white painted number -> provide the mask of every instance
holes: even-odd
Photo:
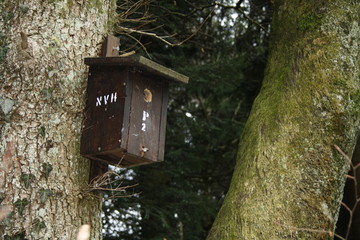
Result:
[[[142,121],[143,121],[141,130],[145,132],[146,130],[146,123],[145,122],[148,117],[149,117],[149,113],[147,111],[143,111]]]

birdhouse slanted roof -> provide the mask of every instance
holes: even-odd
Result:
[[[172,81],[184,83],[188,83],[189,79],[188,77],[184,75],[163,66],[153,61],[141,56],[136,56],[134,57],[103,57],[85,58],[85,64],[92,66],[94,65],[99,66],[133,66],[159,76],[167,80]]]

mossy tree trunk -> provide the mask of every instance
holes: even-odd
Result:
[[[79,156],[79,145],[86,80],[86,68],[82,61],[85,56],[96,56],[100,43],[109,30],[115,10],[114,0],[83,0],[21,1],[3,0],[0,4],[1,14],[0,31],[0,101],[1,105],[0,178],[0,203],[3,210],[5,205],[13,211],[0,224],[0,239],[76,239],[76,233],[81,224],[90,224],[92,229],[91,239],[101,239],[101,200],[84,194],[88,178],[89,162]]]
[[[335,144],[351,156],[353,152],[360,128],[360,73],[359,69],[360,5],[359,0],[331,0],[307,1],[295,0],[291,1],[275,0],[275,9],[269,58],[262,89],[255,102],[241,139],[237,162],[231,185],[223,205],[208,236],[208,240],[242,239],[246,240],[308,239],[332,239],[340,205],[345,179],[349,164],[335,148]]]

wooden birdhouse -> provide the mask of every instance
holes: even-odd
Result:
[[[189,78],[143,57],[97,57],[95,58],[86,58],[85,62],[89,67],[86,107],[85,108],[85,116],[81,140],[81,153],[84,157],[117,166],[126,167],[162,161],[164,157],[164,151],[169,82],[173,81],[187,83]]]

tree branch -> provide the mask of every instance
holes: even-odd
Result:
[[[249,17],[246,13],[240,6],[241,2],[240,0],[235,6],[232,6],[226,5],[222,3],[216,2],[216,6],[219,6],[225,9],[233,9],[239,12],[248,20],[256,25],[267,33],[269,33],[268,29],[267,29],[258,22],[255,20]]]
[[[200,28],[197,28],[195,32],[193,32],[190,36],[183,40],[177,43],[172,43],[169,41],[165,39],[168,38],[175,36],[176,35],[164,36],[160,36],[157,34],[153,32],[149,32],[121,26],[118,27],[119,33],[121,33],[121,31],[126,32],[128,36],[132,33],[137,33],[143,35],[149,36],[157,39],[168,45],[173,47],[182,45],[184,43],[189,40],[197,34],[214,11],[215,9],[214,7],[211,11],[199,27]]]

